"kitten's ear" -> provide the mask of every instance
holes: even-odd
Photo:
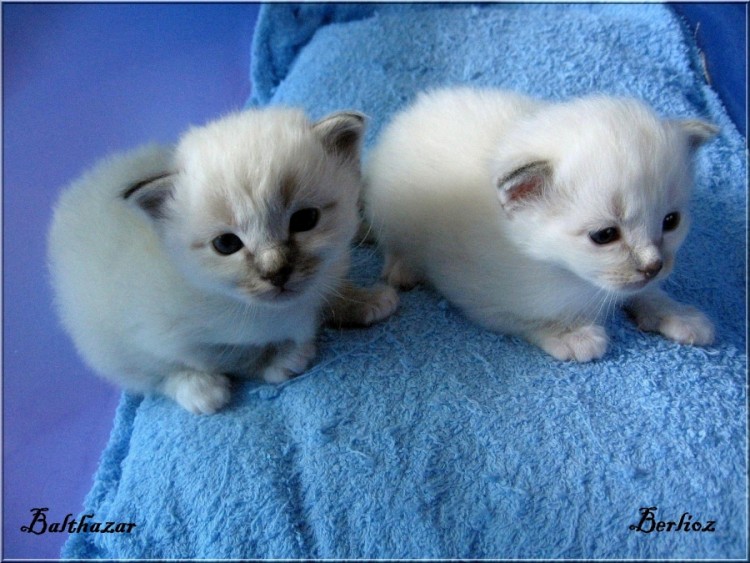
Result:
[[[345,111],[332,114],[315,123],[312,130],[318,135],[327,151],[331,154],[341,158],[345,161],[359,163],[361,143],[365,127],[365,117],[362,113]]]
[[[702,145],[716,136],[720,131],[718,127],[708,122],[696,119],[675,120],[674,122],[683,132],[687,137],[689,145],[692,151],[696,150]]]
[[[505,210],[509,213],[530,202],[541,198],[552,179],[552,165],[545,161],[536,161],[520,167],[505,175],[496,177],[495,184],[498,191],[498,199]]]
[[[152,220],[159,220],[166,217],[166,204],[173,194],[175,174],[168,172],[164,172],[139,181],[128,188],[123,194],[123,199],[127,200],[134,204],[147,214]]]

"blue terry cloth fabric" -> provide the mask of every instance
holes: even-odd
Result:
[[[666,288],[674,297],[703,309],[717,324],[717,344],[704,349],[677,345],[658,336],[640,333],[618,312],[607,322],[612,346],[604,359],[584,365],[558,362],[530,344],[475,327],[429,287],[402,294],[401,308],[393,318],[368,330],[323,330],[317,359],[307,373],[281,386],[243,382],[229,408],[214,416],[196,418],[165,398],[123,396],[111,440],[84,508],[99,520],[137,523],[131,534],[72,534],[63,551],[64,557],[141,558],[744,558],[747,549],[745,269],[746,160],[744,142],[699,70],[695,48],[675,17],[664,5],[365,5],[274,5],[263,6],[254,46],[255,104],[301,105],[315,117],[344,108],[355,108],[371,116],[368,147],[386,120],[424,88],[453,84],[493,85],[557,99],[598,91],[641,97],[664,115],[705,117],[722,127],[721,136],[701,150],[697,161],[693,227]],[[357,280],[370,282],[378,276],[380,258],[372,247],[355,250],[353,271]],[[647,532],[658,521],[681,521],[681,530]],[[712,531],[685,531],[686,522],[714,522]],[[640,508],[653,508],[644,522]]]

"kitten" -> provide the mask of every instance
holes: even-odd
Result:
[[[642,330],[657,331],[681,343],[708,345],[715,335],[711,322],[701,312],[672,300],[657,287],[674,267],[675,253],[688,232],[692,177],[691,159],[696,149],[718,132],[714,126],[697,120],[663,121],[639,101],[596,96],[560,103],[548,103],[509,92],[490,90],[450,89],[423,94],[385,129],[366,166],[366,215],[386,253],[384,276],[390,284],[407,288],[425,279],[477,323],[500,332],[521,335],[559,360],[587,361],[603,356],[609,340],[600,321],[613,304],[622,302]]]
[[[268,382],[280,382],[305,370],[315,353],[314,337],[323,317],[337,325],[368,325],[392,314],[398,297],[391,287],[359,288],[344,280],[349,266],[350,243],[358,227],[358,200],[360,193],[360,148],[364,119],[357,113],[337,113],[313,124],[299,111],[290,108],[242,111],[186,133],[174,150],[150,146],[106,160],[69,187],[56,208],[49,238],[49,260],[60,316],[81,354],[95,370],[135,392],[162,392],[193,413],[214,413],[230,400],[228,375],[260,374]]]

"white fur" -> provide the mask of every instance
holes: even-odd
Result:
[[[229,381],[223,373],[252,370],[267,344],[278,349],[273,361],[262,369],[267,380],[277,382],[303,371],[315,354],[314,338],[321,319],[321,309],[336,291],[348,269],[349,244],[356,231],[359,190],[358,140],[361,133],[361,117],[343,113],[313,125],[297,110],[271,109],[238,113],[187,133],[174,151],[152,146],[107,159],[70,186],[59,199],[49,237],[49,261],[61,319],[82,355],[95,370],[132,391],[161,391],[194,413],[213,413],[229,401]],[[321,209],[317,227],[295,235],[300,248],[320,262],[310,273],[295,270],[282,292],[257,274],[281,264],[291,213],[308,206]],[[216,252],[210,241],[226,232],[236,233],[245,245],[241,251],[225,257]],[[290,178],[298,186],[292,202],[283,202],[280,186]],[[123,194],[136,182],[168,172],[167,179],[151,182],[125,198]],[[148,210],[147,198],[167,193],[157,213]]]
[[[699,313],[686,317],[682,308],[658,291],[657,284],[673,269],[674,255],[688,231],[692,151],[716,132],[714,126],[698,121],[663,121],[639,101],[598,96],[554,104],[503,91],[460,88],[422,94],[411,107],[398,114],[383,132],[366,165],[366,214],[386,254],[385,277],[392,285],[407,287],[426,279],[473,320],[493,330],[522,335],[557,358],[586,361],[603,356],[609,340],[599,322],[613,306],[627,300],[638,318],[646,316],[639,295],[648,294],[664,296],[648,302],[660,312],[647,315],[669,318],[671,325],[641,322],[641,326],[682,342],[707,345],[714,334],[709,320]],[[588,234],[613,226],[621,231],[621,239],[606,245],[595,245]],[[661,232],[664,217],[678,211],[682,218],[676,230]],[[643,272],[662,260],[662,271],[650,281]]]

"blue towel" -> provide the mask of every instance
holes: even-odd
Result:
[[[283,104],[305,107],[314,117],[349,107],[371,116],[367,147],[390,116],[426,87],[460,84],[505,87],[556,100],[596,91],[641,97],[665,116],[707,118],[722,127],[721,136],[701,150],[697,161],[693,227],[666,288],[675,298],[699,307],[717,322],[717,344],[707,348],[683,347],[656,335],[639,333],[619,311],[607,323],[612,345],[604,359],[584,365],[558,362],[527,342],[475,327],[435,292],[423,287],[402,295],[401,308],[393,318],[368,330],[323,330],[317,359],[307,373],[279,387],[250,381],[240,385],[229,408],[211,417],[195,417],[165,398],[124,396],[85,510],[99,520],[137,523],[130,534],[72,534],[62,553],[70,558],[744,558],[747,549],[745,271],[746,164],[743,140],[700,73],[696,48],[671,11],[663,5],[273,5],[262,8],[254,44],[254,105]],[[354,277],[367,284],[377,278],[381,259],[373,247],[354,251]],[[699,521],[713,530],[698,532],[691,527]]]

